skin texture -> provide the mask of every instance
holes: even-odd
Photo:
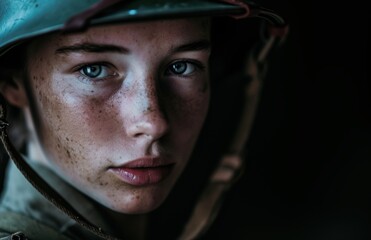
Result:
[[[41,149],[37,155],[38,161],[45,163],[65,180],[101,204],[116,212],[133,214],[146,213],[155,209],[164,201],[182,172],[188,161],[203,125],[208,110],[209,100],[209,19],[180,19],[93,27],[82,33],[49,35],[35,40],[29,45],[27,53],[27,73],[17,88],[7,87],[4,94],[10,102],[24,109],[28,118],[31,135],[36,137],[30,140],[31,153]],[[173,165],[170,175],[156,182],[151,175],[138,185],[125,182],[112,169],[140,158]],[[187,67],[184,73],[175,73],[170,70],[180,60],[180,67]],[[86,77],[87,70],[98,70],[102,70],[98,78]],[[111,46],[102,48],[91,47],[92,45]]]

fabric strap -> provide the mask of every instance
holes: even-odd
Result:
[[[12,160],[20,171],[31,184],[46,198],[63,212],[73,219],[82,226],[84,227],[98,236],[102,237],[103,239],[112,240],[119,239],[104,232],[100,227],[96,226],[86,219],[78,212],[43,179],[31,168],[25,160],[19,153],[10,140],[7,133],[7,128],[9,125],[6,120],[6,110],[4,105],[5,101],[1,95],[0,106],[0,137],[4,147],[8,154],[10,159]]]
[[[211,176],[207,185],[195,206],[188,222],[178,240],[189,240],[198,239],[208,228],[213,222],[217,215],[225,195],[242,174],[244,170],[245,154],[245,147],[249,137],[259,100],[260,92],[262,88],[266,69],[265,65],[270,51],[274,46],[281,43],[285,35],[271,34],[269,38],[265,40],[263,45],[257,45],[255,51],[251,52],[246,65],[245,74],[251,81],[246,82],[244,96],[244,105],[241,118],[239,120],[239,124],[228,150],[220,159],[217,167]],[[281,33],[282,31],[276,31],[271,33]]]

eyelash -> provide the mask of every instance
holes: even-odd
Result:
[[[73,70],[78,73],[78,77],[82,82],[91,83],[97,83],[103,81],[104,81],[110,78],[116,77],[119,75],[116,71],[112,70],[115,69],[113,65],[109,63],[105,62],[96,62],[92,63],[88,63],[82,64],[78,66]],[[169,64],[165,72],[165,76],[173,76],[182,78],[186,78],[192,76],[197,71],[202,71],[205,69],[205,65],[202,63],[198,61],[186,59],[179,59]],[[108,68],[106,70],[108,73],[109,71],[108,76],[99,78],[100,77],[90,77],[86,75],[86,74],[82,72],[86,67],[92,67],[94,66],[98,66],[102,68]],[[187,74],[181,73],[177,74],[172,71],[171,67],[178,63],[182,64],[182,63],[186,64],[186,68],[185,71],[187,71],[189,67],[189,63],[190,64],[195,68],[192,72]],[[102,73],[100,72],[98,75]],[[104,69],[103,70],[100,71],[104,71]],[[109,73],[112,72],[112,74]]]
[[[205,65],[200,62],[195,60],[183,59],[179,59],[175,61],[169,64],[169,65],[165,72],[165,75],[173,75],[179,77],[187,77],[193,75],[197,70],[201,71],[205,69]],[[185,71],[187,71],[188,67],[189,67],[188,64],[190,64],[196,69],[191,73],[183,75],[183,73],[179,73],[179,74],[172,72],[171,67],[178,63],[183,63],[187,64],[187,67]]]
[[[106,80],[112,77],[114,77],[118,76],[118,73],[112,69],[114,69],[114,66],[113,68],[112,64],[105,62],[95,62],[93,63],[81,64],[74,69],[74,71],[78,73],[78,77],[81,81],[89,83],[94,83]],[[82,72],[86,67],[95,67],[93,66],[97,66],[101,68],[106,68],[106,71],[105,69],[101,69],[99,75],[100,75],[102,71],[104,71],[108,72],[108,76],[104,77],[90,77],[86,75],[86,74]]]

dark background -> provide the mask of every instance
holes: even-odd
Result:
[[[371,226],[369,222],[371,198],[371,123],[371,101],[369,75],[369,21],[365,4],[355,1],[350,3],[301,1],[277,0],[261,0],[262,5],[275,10],[285,17],[290,25],[289,35],[284,45],[272,53],[257,115],[247,147],[245,174],[230,190],[225,198],[218,217],[203,239],[294,240],[364,240],[371,239]],[[217,152],[227,144],[231,126],[235,124],[233,119],[241,102],[240,84],[233,75],[238,74],[239,64],[244,59],[240,56],[255,39],[253,35],[255,24],[253,20],[251,25],[231,25],[218,35],[217,47],[220,60],[216,77],[222,76],[213,96],[211,122],[218,122],[208,130],[212,140],[208,151],[212,158],[218,156]],[[159,214],[161,220],[173,223],[175,227],[163,229],[154,227],[154,232],[174,238],[183,226],[182,222],[176,223],[179,215],[188,215],[187,197],[198,190],[201,177],[194,172],[188,172],[194,179],[187,179],[184,184],[194,181],[191,189],[185,193],[175,191],[174,195],[181,196],[174,204],[172,209]],[[232,77],[223,82],[223,76]]]
[[[343,3],[327,1],[294,1],[264,0],[262,5],[276,10],[286,17],[290,24],[290,33],[284,46],[276,51],[271,61],[254,127],[248,147],[246,175],[232,188],[221,210],[220,215],[211,230],[211,239],[219,239],[218,236],[225,236],[227,232],[231,239],[243,239],[256,240],[260,239],[335,240],[350,240],[371,239],[371,227],[369,222],[371,199],[370,163],[371,155],[371,101],[369,75],[369,21],[366,4],[359,1]],[[239,39],[231,39],[232,44]],[[234,219],[233,224],[229,220]]]
[[[249,144],[247,172],[237,185],[232,189],[219,218],[213,228],[216,238],[226,231],[227,219],[240,218],[240,226],[231,226],[228,230],[232,239],[296,239],[315,240],[342,239],[346,240],[371,239],[371,226],[369,222],[371,199],[370,163],[371,157],[371,101],[369,75],[369,19],[365,4],[355,1],[344,3],[324,1],[267,1],[263,4],[284,14],[290,23],[290,33],[284,47],[277,51],[271,62],[253,132]]]

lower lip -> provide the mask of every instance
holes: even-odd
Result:
[[[145,168],[127,168],[123,167],[119,168],[112,168],[111,170],[122,180],[127,183],[131,185],[138,186],[144,186],[158,183],[162,181],[169,176],[173,167],[173,165],[166,165],[168,166],[164,166]]]

